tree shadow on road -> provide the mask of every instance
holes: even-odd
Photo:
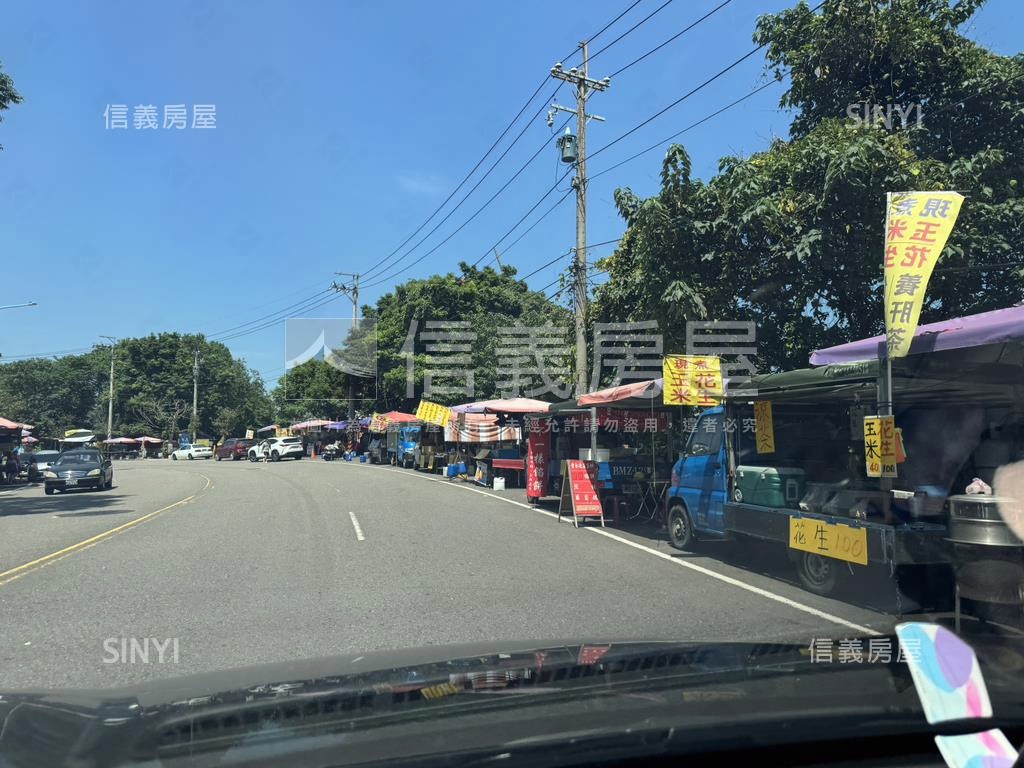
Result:
[[[132,514],[132,507],[121,506],[115,509],[113,507],[128,497],[117,492],[116,485],[113,489],[101,492],[84,490],[66,493],[59,493],[49,496],[44,495],[42,487],[38,489],[37,494],[0,497],[0,517],[39,514],[50,514],[62,517],[70,517],[109,514]]]

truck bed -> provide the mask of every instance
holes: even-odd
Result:
[[[790,517],[796,517],[866,529],[868,562],[902,565],[917,565],[946,563],[950,561],[947,526],[933,523],[887,524],[874,521],[856,520],[851,518],[736,502],[729,502],[724,505],[725,530],[755,538],[780,542],[789,546]]]

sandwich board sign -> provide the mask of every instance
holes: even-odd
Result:
[[[558,517],[559,523],[563,514],[572,515],[574,526],[578,528],[581,519],[591,517],[599,518],[602,526],[605,526],[602,506],[596,485],[598,470],[596,461],[568,460],[563,463],[563,473],[562,492],[559,506]]]

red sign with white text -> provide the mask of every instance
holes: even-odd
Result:
[[[527,495],[528,499],[537,499],[547,495],[548,479],[548,471],[550,456],[550,431],[541,429],[536,430],[532,429],[528,433],[528,446],[526,466]]]
[[[568,479],[572,496],[573,512],[576,517],[603,517],[603,512],[601,502],[596,485],[598,472],[597,463],[593,461],[575,460],[567,460]]]

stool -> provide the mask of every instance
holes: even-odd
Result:
[[[629,508],[628,502],[624,495],[607,495],[603,500],[603,505],[606,510],[606,515],[611,518],[613,524],[617,525],[620,520],[620,510]]]

